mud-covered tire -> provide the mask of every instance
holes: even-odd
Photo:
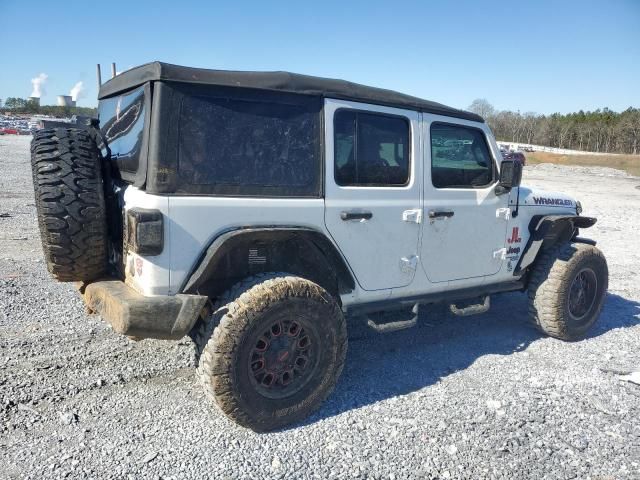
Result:
[[[597,320],[603,305],[608,285],[608,269],[605,257],[600,250],[591,245],[578,243],[563,243],[543,252],[534,267],[528,288],[529,306],[529,317],[532,324],[545,334],[562,340],[573,341],[584,338],[589,330]]]
[[[209,319],[196,325],[191,335],[196,345],[197,373],[207,395],[234,422],[257,431],[269,431],[300,421],[316,410],[333,390],[343,368],[347,347],[347,335],[345,319],[335,299],[324,289],[311,281],[284,273],[265,273],[247,279],[235,285],[218,300]],[[283,367],[284,371],[298,363],[300,355],[307,355],[308,359],[302,368],[292,369],[290,383],[284,384],[285,374],[278,370],[280,364],[292,363]],[[307,351],[289,354],[282,342],[289,341],[293,338],[292,348],[296,351],[307,337]],[[266,387],[264,375],[274,371],[274,382]]]
[[[57,280],[64,282],[89,281],[99,277],[105,272],[107,253],[107,232],[103,181],[97,146],[89,132],[78,129],[57,128],[36,132],[31,144],[31,160],[36,208],[43,250],[48,269]]]

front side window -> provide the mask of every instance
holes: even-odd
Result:
[[[334,173],[336,184],[343,186],[405,186],[409,179],[409,125],[407,119],[400,117],[347,110],[338,110],[334,116]]]
[[[458,125],[439,123],[433,123],[431,127],[431,135],[432,183],[437,188],[476,188],[486,186],[492,183],[494,176],[493,162],[483,132],[479,129]]]

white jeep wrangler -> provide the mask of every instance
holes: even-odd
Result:
[[[189,334],[196,344],[199,376],[209,397],[235,422],[262,432],[304,419],[331,393],[342,370],[347,347],[346,317],[364,318],[375,331],[386,332],[416,325],[419,307],[446,301],[454,314],[465,315],[487,311],[491,294],[528,290],[530,320],[544,333],[566,340],[581,339],[597,319],[607,290],[608,272],[605,258],[591,241],[578,237],[578,229],[592,226],[596,219],[580,216],[581,204],[563,194],[535,191],[520,185],[522,164],[503,159],[487,124],[477,115],[391,91],[335,80],[285,73],[230,72],[187,68],[156,62],[131,69],[100,86],[99,118],[88,125],[39,131],[32,142],[32,163],[39,222],[48,269],[58,281],[76,281],[89,310],[100,314],[117,332],[136,338],[178,339]]]

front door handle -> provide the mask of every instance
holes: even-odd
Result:
[[[430,210],[428,214],[428,215],[430,219],[443,218],[449,218],[453,216],[454,212],[450,210],[444,210],[438,211]]]
[[[372,218],[372,212],[364,211],[342,211],[340,216],[343,221],[354,220],[368,220]]]

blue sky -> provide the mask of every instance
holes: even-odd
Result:
[[[250,70],[283,70],[344,79],[400,91],[465,109],[475,98],[487,98],[496,108],[548,113],[607,107],[619,111],[631,106],[640,107],[640,0],[545,0],[524,2],[516,0],[383,2],[371,1],[278,2],[152,1],[34,1],[0,0],[0,98],[31,95],[31,79],[41,73],[48,75],[41,103],[54,103],[56,94],[66,94],[80,80],[85,88],[78,105],[96,105],[95,63],[103,64],[103,78],[110,73],[110,62],[116,61],[119,70],[155,60],[199,67]]]

